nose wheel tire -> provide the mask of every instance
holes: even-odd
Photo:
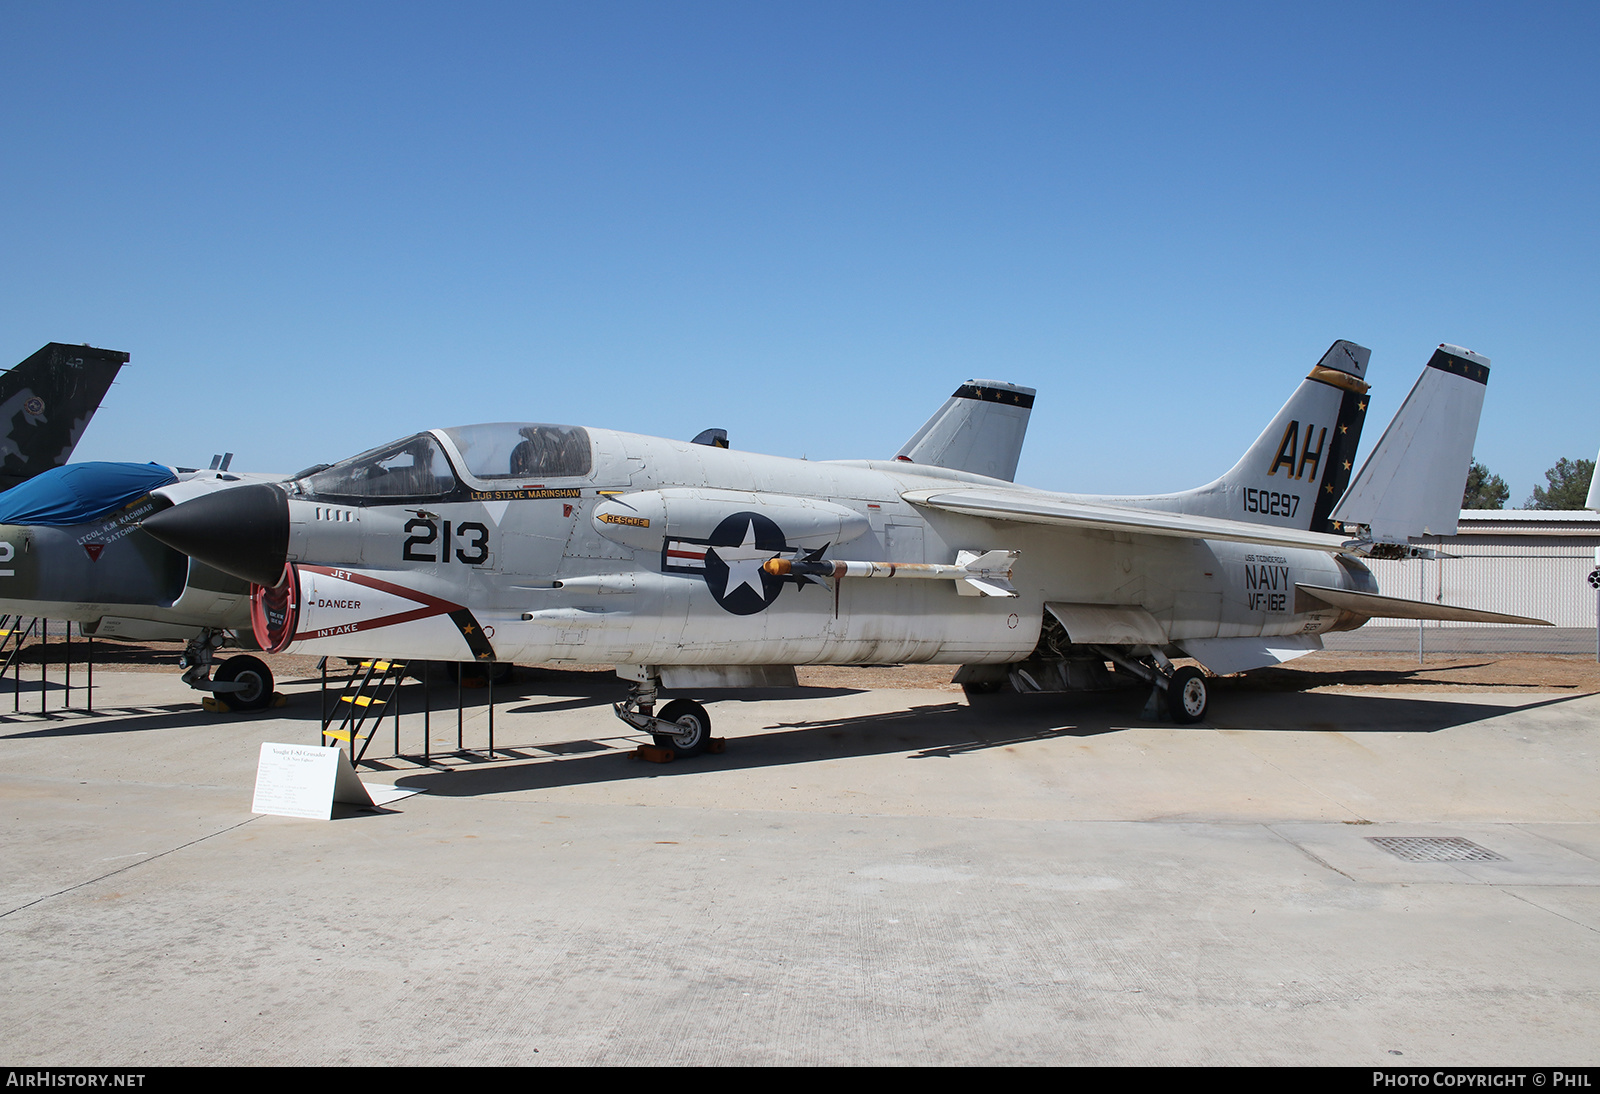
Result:
[[[659,747],[672,749],[680,757],[697,755],[705,751],[711,741],[711,721],[704,707],[690,700],[676,699],[666,704],[656,716],[679,727],[675,733],[652,733],[654,743]]]
[[[263,661],[252,656],[237,656],[220,663],[214,674],[215,681],[231,683],[235,682],[247,685],[242,690],[218,693],[226,704],[234,710],[264,710],[272,701],[274,679],[270,669]]]
[[[1192,724],[1203,720],[1208,706],[1208,692],[1205,675],[1201,670],[1192,666],[1185,666],[1177,670],[1170,679],[1166,692],[1169,714],[1175,724]]]

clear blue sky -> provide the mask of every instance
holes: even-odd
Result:
[[[1371,444],[1438,342],[1465,344],[1495,361],[1476,453],[1523,499],[1559,456],[1592,458],[1600,444],[1596,350],[1600,343],[1600,4],[795,4],[751,3],[281,4],[13,3],[0,7],[0,359],[13,363],[51,339],[126,349],[134,359],[87,433],[77,457],[193,463],[227,448],[241,468],[291,471],[430,426],[505,419],[563,421],[687,438],[709,425],[729,428],[735,446],[815,459],[890,455],[960,380],[1009,379],[1041,390],[1018,481],[1058,489],[1109,492],[1186,488],[1228,467],[1329,343],[1344,336],[1373,348]]]

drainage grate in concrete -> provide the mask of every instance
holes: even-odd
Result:
[[[1485,861],[1507,861],[1506,857],[1489,850],[1466,839],[1458,837],[1367,837],[1367,841],[1404,860],[1414,862]]]

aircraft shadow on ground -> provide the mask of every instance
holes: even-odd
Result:
[[[53,709],[43,713],[24,709],[20,714],[8,711],[0,712],[0,740],[17,740],[37,738],[89,736],[103,734],[117,734],[198,726],[223,726],[229,715],[214,714],[201,710],[196,703],[166,703],[98,708],[91,713],[78,709],[65,710]]]
[[[1510,704],[1427,700],[1369,695],[1223,693],[1227,716],[1186,727],[1136,718],[1141,701],[1134,693],[991,696],[969,706],[960,700],[845,718],[772,723],[765,731],[729,739],[727,751],[658,765],[629,758],[625,750],[584,742],[510,745],[515,759],[533,752],[557,753],[570,744],[569,755],[536,755],[517,763],[486,763],[401,775],[395,784],[448,796],[474,796],[667,776],[693,775],[712,770],[730,771],[901,753],[909,760],[955,759],[965,754],[1063,738],[1087,738],[1111,733],[1154,729],[1183,732],[1226,730],[1281,732],[1285,731],[1431,733],[1467,725],[1506,713],[1573,701],[1576,696]],[[737,718],[737,707],[718,710],[724,724]],[[511,740],[517,729],[509,722],[500,740]]]
[[[87,711],[82,683],[74,683],[67,709],[61,684],[50,680],[46,685],[46,709],[40,712],[39,680],[21,682],[19,711],[6,710],[4,688],[0,688],[0,740],[134,733],[175,728],[209,727],[222,729],[268,718],[303,725],[312,740],[325,715],[337,716],[344,677],[330,678],[326,694],[318,690],[319,676],[279,679],[278,685],[292,689],[287,705],[254,711],[212,712],[202,708],[203,693],[193,691],[191,700],[172,703],[118,704],[110,685],[96,684],[94,712]],[[458,695],[463,722],[483,720],[492,699],[497,719],[606,706],[627,697],[627,684],[609,673],[554,670],[519,670],[516,679],[490,688],[480,684],[460,688],[437,673],[427,685],[409,678],[398,695],[403,737],[417,738],[424,706],[444,726],[456,719]],[[749,692],[762,697],[817,697],[855,693],[853,688],[818,688],[782,691],[766,690]],[[381,730],[387,735],[393,707],[385,712]]]
[[[1271,666],[1251,670],[1248,674],[1226,679],[1226,687],[1235,692],[1293,692],[1333,686],[1371,687],[1376,686],[1444,686],[1477,683],[1464,675],[1474,670],[1494,668],[1496,661],[1491,658],[1482,661],[1419,665],[1408,669],[1362,667],[1333,669],[1307,669],[1296,667],[1295,662],[1283,667]],[[1553,685],[1547,682],[1507,679],[1505,674],[1496,674],[1492,684],[1498,689],[1525,689],[1529,691],[1578,691],[1573,685]]]

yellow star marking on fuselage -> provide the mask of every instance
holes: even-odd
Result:
[[[1343,425],[1340,425],[1340,431],[1342,434],[1347,432],[1347,427]]]
[[[1347,460],[1343,462],[1343,468],[1348,471],[1352,467],[1351,461]]]

